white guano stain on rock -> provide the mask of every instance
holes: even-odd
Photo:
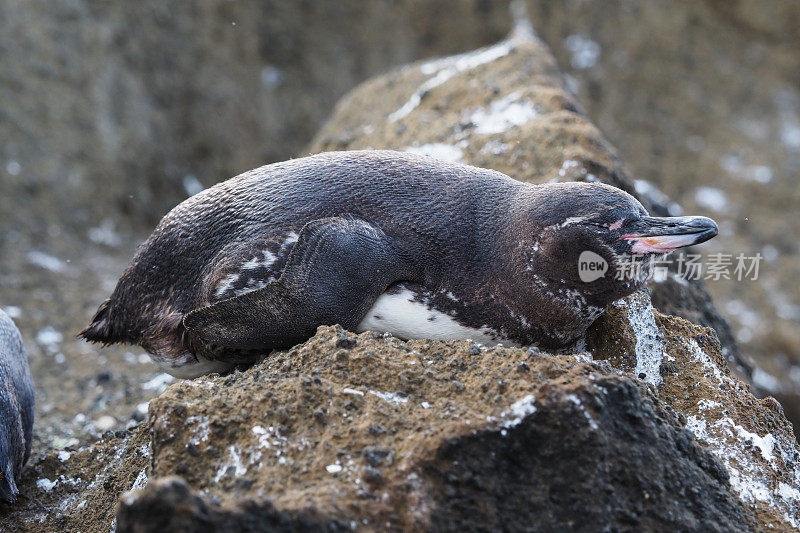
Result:
[[[539,114],[533,102],[527,99],[521,99],[517,91],[491,103],[488,108],[479,108],[470,114],[470,120],[475,126],[475,134],[497,134],[527,123]]]
[[[506,55],[514,48],[513,40],[505,40],[495,45],[467,53],[435,60],[423,64],[419,67],[422,74],[432,76],[422,83],[406,102],[397,110],[389,115],[388,122],[395,122],[408,116],[421,102],[423,97],[431,90],[443,84],[453,77],[461,73],[475,68],[479,66],[496,60]]]
[[[237,477],[243,476],[247,472],[247,468],[244,464],[241,458],[240,452],[237,446],[233,445],[228,447],[228,452],[229,460],[223,463],[219,468],[214,478],[214,482],[217,483],[228,473],[230,469],[233,469],[233,474]]]
[[[274,426],[269,426],[266,428],[260,425],[256,425],[252,429],[253,434],[257,436],[260,448],[267,449],[272,448],[276,450],[275,457],[280,458],[282,454],[282,449],[288,445],[288,440],[286,436],[281,435],[279,429]],[[302,438],[300,444],[296,446],[298,449],[302,450],[307,443]]]
[[[794,527],[800,527],[800,491],[791,488],[800,486],[800,464],[797,457],[796,445],[791,438],[779,433],[766,433],[762,435],[748,430],[729,416],[724,407],[725,401],[723,396],[719,401],[704,399],[699,402],[696,414],[686,413],[687,421],[686,427],[722,462],[729,474],[731,486],[745,504],[758,502],[776,510]],[[723,372],[694,339],[685,339],[693,361],[701,364],[705,376],[717,386],[719,392],[726,395],[748,394],[746,387]]]
[[[402,404],[407,403],[408,399],[396,393],[381,392],[373,390],[369,390],[368,392],[373,395],[374,395],[387,402],[395,404]]]
[[[191,435],[190,444],[197,446],[202,442],[206,442],[209,440],[210,432],[209,422],[208,418],[204,416],[193,415],[186,418],[186,424],[192,426],[196,426],[191,429]]]
[[[800,501],[800,489],[797,488],[782,482],[779,482],[777,492],[782,498],[795,500]]]
[[[638,376],[643,376],[642,380],[657,387],[663,382],[660,372],[660,365],[666,354],[664,339],[662,333],[656,324],[653,309],[647,293],[639,292],[624,300],[618,301],[612,305],[626,309],[626,316],[633,331],[636,341],[635,348],[636,363],[634,372]]]
[[[732,382],[712,360],[698,344],[695,339],[690,338],[685,340],[686,343],[691,353],[692,359],[699,363],[703,366],[706,377],[712,377],[716,380],[716,384],[721,385],[727,380]]]
[[[503,428],[511,428],[518,425],[528,416],[536,412],[537,409],[535,403],[536,399],[534,395],[527,395],[511,405],[508,410],[501,413],[501,418],[505,419],[505,421],[502,425]]]
[[[800,527],[800,513],[798,509],[800,491],[783,482],[772,483],[779,469],[776,459],[780,457],[782,463],[789,467],[789,474],[795,487],[800,485],[800,473],[797,463],[793,461],[793,446],[789,443],[783,443],[772,434],[761,436],[748,431],[727,417],[711,421],[689,414],[686,427],[692,431],[697,439],[705,444],[714,455],[722,462],[729,474],[731,486],[743,501],[747,503],[761,502],[779,511],[793,527]]]
[[[762,437],[755,433],[749,432],[740,426],[736,425],[734,427],[740,438],[745,442],[749,442],[758,449],[765,460],[771,462],[775,460],[773,453],[776,441],[774,436],[771,434],[767,434]]]
[[[141,489],[145,487],[148,481],[147,471],[147,467],[144,467],[137,476],[132,485],[130,490],[136,490]]]
[[[595,430],[599,429],[599,427],[580,399],[576,395],[572,394],[568,394],[565,398],[576,406],[582,413],[585,417],[591,429]]]
[[[405,148],[406,152],[412,153],[448,162],[461,162],[463,159],[463,153],[460,148],[444,143],[428,143],[418,146],[410,146]]]
[[[58,482],[56,480],[52,481],[47,478],[41,478],[36,480],[36,486],[46,492],[50,492],[56,486]]]

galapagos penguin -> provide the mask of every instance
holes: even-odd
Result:
[[[20,334],[10,317],[0,309],[0,501],[14,502],[19,492],[16,484],[23,468],[31,453],[34,412],[34,388],[29,369],[28,362]]]
[[[92,342],[141,344],[164,370],[178,377],[191,377],[251,361],[272,349],[287,348],[312,336],[320,325],[340,324],[346,329],[387,331],[403,338],[472,339],[479,342],[562,347],[575,342],[610,303],[631,293],[644,284],[645,276],[616,276],[628,258],[643,264],[649,257],[710,239],[719,231],[713,220],[703,217],[651,217],[640,203],[624,191],[599,183],[556,183],[537,185],[520,182],[499,172],[400,152],[367,150],[326,153],[264,166],[223,182],[189,198],[169,212],[138,251],[113,292],[80,336]],[[578,269],[585,251],[607,266],[606,274],[587,283]]]

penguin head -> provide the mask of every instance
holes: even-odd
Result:
[[[537,244],[537,260],[541,263],[534,271],[541,272],[552,282],[566,289],[576,290],[596,305],[606,305],[633,292],[645,284],[653,260],[676,249],[698,244],[713,238],[718,232],[717,224],[710,218],[699,216],[667,217],[652,217],[635,198],[621,190],[608,185],[595,183],[557,183],[542,186],[543,201],[537,202],[535,218],[544,222]]]

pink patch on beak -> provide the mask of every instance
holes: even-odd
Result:
[[[614,231],[620,229],[623,223],[623,219],[621,219],[609,225],[608,228],[609,230]]]
[[[670,252],[676,249],[694,244],[696,240],[696,236],[691,234],[686,235],[670,235],[647,237],[642,237],[634,235],[626,235],[621,238],[635,241],[632,246],[631,251],[636,254],[657,253],[663,253]]]

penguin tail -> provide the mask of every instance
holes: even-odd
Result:
[[[77,336],[89,342],[102,343],[105,345],[114,344],[123,340],[115,328],[110,316],[111,300],[109,298],[100,305],[89,326],[80,332]]]
[[[9,503],[14,503],[19,492],[13,477],[7,475],[0,470],[0,500]]]

